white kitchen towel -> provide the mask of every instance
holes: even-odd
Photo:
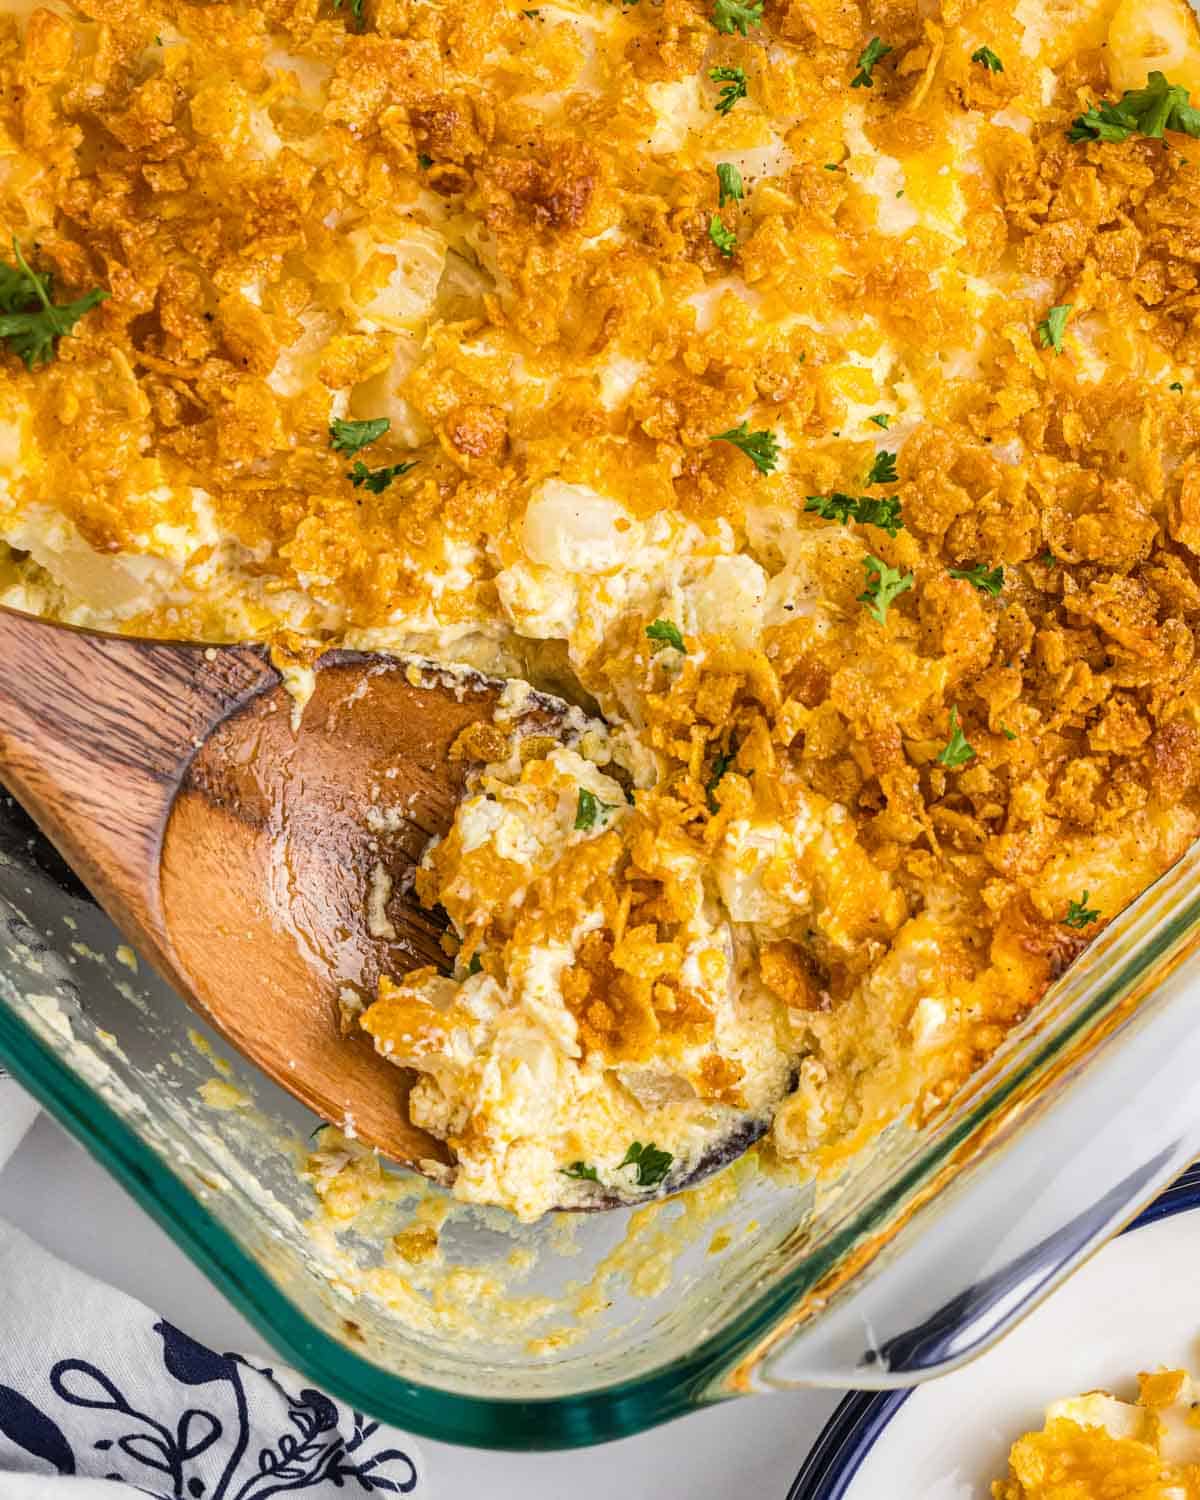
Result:
[[[412,1437],[383,1426],[312,1388],[292,1370],[207,1348],[136,1301],[59,1261],[0,1219],[0,1499],[79,1500],[94,1487],[78,1479],[121,1481],[145,1495],[183,1500],[263,1500],[286,1492],[307,1500],[346,1500],[349,1495],[429,1495],[423,1463]]]
[[[38,1111],[37,1103],[20,1088],[16,1082],[0,1066],[0,1168],[5,1163],[30,1126]]]

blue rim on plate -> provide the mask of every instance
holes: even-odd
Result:
[[[869,1451],[907,1399],[920,1387],[903,1390],[851,1393],[840,1404],[816,1440],[787,1495],[787,1500],[843,1500]],[[1126,1233],[1182,1212],[1200,1207],[1200,1162],[1195,1163],[1124,1229]]]

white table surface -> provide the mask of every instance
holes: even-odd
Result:
[[[665,1500],[686,1496],[689,1500],[782,1499],[813,1439],[841,1396],[837,1392],[798,1392],[736,1400],[619,1443],[563,1454],[517,1455],[470,1449],[421,1440],[433,1493],[445,1500],[497,1495],[522,1500]],[[144,1300],[181,1328],[217,1349],[265,1354],[264,1342],[148,1217],[73,1140],[43,1114],[0,1174],[0,1214],[64,1259]]]

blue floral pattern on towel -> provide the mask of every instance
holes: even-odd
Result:
[[[137,1371],[137,1380],[121,1380],[92,1359],[60,1358],[46,1372],[44,1391],[19,1391],[0,1383],[0,1472],[12,1470],[124,1480],[151,1495],[181,1500],[258,1500],[288,1492],[348,1490],[369,1496],[414,1494],[419,1476],[413,1457],[394,1444],[398,1437],[356,1411],[348,1413],[315,1388],[289,1389],[270,1367],[261,1368],[241,1356],[216,1353],[161,1319],[152,1325],[161,1342],[161,1368]]]

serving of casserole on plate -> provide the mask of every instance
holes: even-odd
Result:
[[[402,971],[350,1004],[380,1050],[418,1072],[413,1117],[454,1148],[457,1194],[531,1218],[598,1185],[650,1192],[748,1114],[770,1126],[770,1150],[808,1172],[831,1172],[896,1118],[920,1122],[940,1109],[1102,927],[1184,852],[1200,820],[1195,640],[1200,542],[1200,39],[1183,0],[928,5],[581,0],[529,8],[487,0],[27,5],[4,0],[0,44],[0,603],[90,627],[175,638],[268,640],[296,678],[327,644],[375,648],[475,666],[566,693],[599,717],[572,749],[497,734],[450,831],[428,853],[417,890],[448,914],[457,943],[447,974]],[[369,810],[383,838],[402,814],[385,791]]]

